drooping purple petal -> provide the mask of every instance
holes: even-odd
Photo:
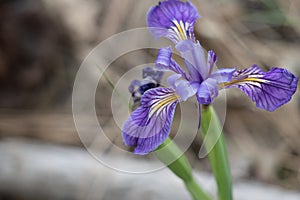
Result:
[[[176,45],[177,50],[180,51],[182,58],[184,58],[186,66],[190,74],[191,80],[201,82],[207,78],[209,74],[209,68],[208,68],[203,48],[202,47],[198,40],[196,43],[190,40],[186,40],[181,42]]]
[[[218,96],[218,82],[217,80],[212,78],[209,78],[202,82],[197,91],[197,92],[196,96],[199,104],[204,104],[206,105],[212,103],[214,99]]]
[[[145,92],[141,100],[141,106],[134,111],[130,116],[123,126],[122,131],[123,138],[125,145],[135,147],[134,154],[146,154],[156,149],[168,136],[171,128],[171,124],[174,116],[175,108],[178,102],[179,102],[178,97],[173,89],[169,88],[155,88]]]
[[[159,70],[165,71],[169,71],[169,70],[181,75],[186,79],[188,80],[189,78],[187,74],[185,72],[176,61],[172,59],[172,51],[170,47],[166,47],[159,50],[156,62],[156,64],[155,68]]]
[[[267,72],[262,71],[256,64],[251,67],[243,70],[238,70],[233,76],[232,81],[224,84],[225,87],[236,87],[240,89],[244,92],[255,102],[257,107],[270,111],[273,111],[290,100],[292,96],[296,91],[297,87],[298,78],[293,75],[292,73],[285,69],[275,67],[271,68],[271,70]]]
[[[160,2],[157,6],[152,7],[149,11],[147,15],[147,27],[156,27],[150,29],[155,38],[163,37],[167,37],[175,43],[177,43],[182,40],[189,39],[194,39],[194,25],[196,21],[200,16],[197,11],[195,7],[192,3],[188,1],[184,2],[177,0],[168,0]]]

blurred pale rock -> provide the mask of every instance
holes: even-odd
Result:
[[[0,198],[11,199],[72,199],[76,200],[83,199],[116,200],[120,199],[125,200],[143,199],[148,200],[162,199],[166,200],[183,199],[190,199],[189,195],[186,191],[182,182],[170,172],[166,169],[161,170],[153,173],[143,174],[129,174],[121,173],[105,167],[95,160],[84,149],[72,147],[65,147],[26,140],[16,139],[8,139],[0,141]],[[296,200],[300,199],[300,192],[284,190],[280,188],[252,181],[236,180],[234,186],[234,195],[236,200]],[[216,191],[212,175],[195,172],[196,177],[205,190],[214,195]],[[137,165],[147,161],[143,160],[139,161],[135,160],[128,160],[127,162]]]

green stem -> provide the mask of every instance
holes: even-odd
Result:
[[[189,181],[187,181],[186,180],[185,185],[188,190],[193,198],[195,200],[209,200],[211,199],[200,187],[194,179],[193,179]]]
[[[186,187],[190,193],[194,200],[211,200],[211,199],[208,194],[205,193],[200,186],[196,183],[192,173],[192,170],[190,165],[187,159],[184,155],[183,153],[173,141],[169,138],[167,138],[162,145],[159,146],[155,152],[156,156],[165,164],[167,165],[170,170],[180,178],[182,179],[185,184]]]
[[[217,114],[212,106],[204,106],[202,112],[201,128],[204,139],[208,134],[211,138],[212,136],[218,137],[218,139],[216,143],[211,150],[208,155],[209,160],[217,183],[218,191],[218,200],[232,200],[232,185],[230,169],[224,137]],[[209,151],[210,148],[207,146],[212,145],[208,142],[205,145]]]

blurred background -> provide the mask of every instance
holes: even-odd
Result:
[[[167,171],[138,176],[127,175],[105,168],[88,154],[80,141],[73,122],[71,103],[72,88],[76,73],[82,61],[97,44],[116,33],[135,28],[146,26],[145,16],[150,6],[155,5],[159,1],[121,0],[0,0],[0,199],[127,199],[189,199],[182,183],[174,175]],[[227,142],[235,190],[236,199],[300,199],[300,99],[297,91],[291,102],[272,113],[257,109],[245,95],[235,90],[229,90],[228,94],[227,115],[224,130]],[[192,0],[203,18],[196,23],[196,36],[207,50],[214,49],[219,56],[218,66],[244,68],[256,63],[266,70],[273,66],[283,67],[300,76],[300,0],[209,0]],[[100,124],[110,131],[109,139],[122,146],[120,130],[114,125],[110,109],[111,86],[104,79],[98,89],[96,101]],[[207,159],[199,159],[197,155],[202,142],[198,135],[197,138],[186,153],[201,183],[208,190],[214,192],[213,179]],[[146,62],[154,62],[157,51],[144,51],[125,56],[113,63],[115,67],[107,73],[113,77],[119,77],[133,66]],[[136,161],[127,161],[137,165]]]

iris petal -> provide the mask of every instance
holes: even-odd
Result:
[[[168,136],[171,129],[171,126],[176,106],[179,102],[178,97],[173,89],[169,88],[155,88],[145,92],[141,100],[141,106],[135,110],[124,124],[122,130],[123,139],[126,145],[135,147],[134,154],[146,154],[156,149]]]
[[[273,111],[284,104],[288,102],[296,91],[297,87],[298,78],[296,77],[290,72],[288,70],[276,67],[271,68],[271,70],[267,72],[262,71],[256,64],[251,67],[243,70],[238,70],[233,76],[232,81],[224,84],[225,87],[236,87],[240,89],[249,96],[258,108],[264,109],[269,111]]]
[[[176,82],[180,77],[181,79],[181,75],[179,74],[172,74],[174,75],[170,75],[167,79],[167,82],[170,87],[174,89],[175,87],[176,89]]]
[[[180,96],[181,100],[185,101],[192,96],[197,92],[197,91],[198,90],[193,87],[192,86],[188,81],[184,80],[177,80],[175,84],[176,88],[174,89],[176,89],[176,93]]]
[[[218,95],[218,82],[217,80],[212,78],[209,78],[202,82],[197,91],[197,92],[196,96],[199,104],[203,104],[206,105],[211,103]]]
[[[155,68],[159,70],[165,71],[169,71],[169,70],[181,75],[186,79],[188,80],[189,78],[187,74],[185,72],[176,61],[172,59],[172,51],[170,47],[166,47],[159,50],[156,62],[156,64]]]
[[[209,74],[209,70],[203,49],[199,42],[200,41],[194,42],[190,40],[186,40],[177,44],[176,47],[177,50],[180,51],[182,58],[184,58],[187,69],[188,70],[193,81],[196,81],[201,82],[207,78]]]
[[[209,69],[210,73],[209,74],[211,73],[217,61],[217,57],[216,53],[212,50],[209,50],[208,52],[207,65]]]
[[[221,68],[223,69],[219,69],[215,72],[213,73],[208,77],[216,79],[219,83],[226,82],[228,82],[232,80],[233,75],[236,71],[236,68]]]
[[[197,11],[195,7],[190,1],[184,2],[177,0],[168,0],[160,2],[157,6],[152,7],[149,11],[147,17],[147,23],[148,27],[155,27],[158,29],[150,29],[155,38],[163,37],[167,37],[175,43],[177,43],[182,40],[189,39],[194,39],[194,25],[196,21],[200,16]]]
[[[180,97],[180,98],[182,101],[186,101],[189,97],[193,96],[197,91],[198,87],[198,85],[191,84],[189,81],[180,79],[181,77],[182,76],[178,74],[174,74],[170,76],[167,79],[168,84],[173,88]]]

